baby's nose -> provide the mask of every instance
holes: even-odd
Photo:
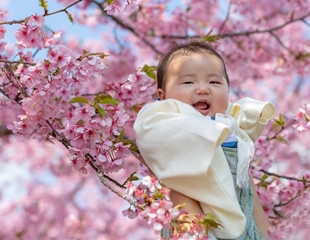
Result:
[[[199,94],[209,94],[210,92],[209,86],[206,84],[199,84],[196,89],[196,93]]]

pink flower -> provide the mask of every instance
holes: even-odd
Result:
[[[3,39],[5,35],[5,33],[8,31],[2,26],[4,25],[0,25],[0,39]]]
[[[81,121],[81,120],[85,122],[86,120],[91,118],[91,117],[95,115],[95,109],[93,107],[86,105],[87,106],[80,107],[75,109],[74,112],[74,116],[73,120],[74,118],[75,124]]]
[[[136,211],[134,211],[130,209],[125,209],[127,210],[122,211],[123,216],[127,216],[128,218],[133,219],[137,217],[138,216],[138,212]]]
[[[0,41],[0,52],[4,52],[5,50],[5,46],[8,44],[6,42]]]
[[[146,186],[150,189],[151,192],[154,192],[156,188],[160,189],[162,188],[158,181],[155,177],[147,176],[142,179],[142,184]]]
[[[126,183],[126,189],[124,193],[129,196],[132,196],[135,191],[136,191],[137,187],[138,186],[136,186],[131,182],[130,181]]]
[[[24,98],[22,102],[23,108],[26,112],[28,114],[33,116],[38,114],[44,107],[42,102],[40,98],[35,96],[31,98]]]
[[[41,26],[31,25],[23,23],[24,24],[21,24],[19,28],[14,35],[15,37],[18,41],[16,45],[20,48],[32,48],[30,47],[42,49],[44,45],[44,41],[46,37],[44,32]]]
[[[128,0],[130,1],[127,1],[127,3],[124,9],[124,13],[125,11],[128,12],[134,12],[138,10],[139,8],[139,6],[136,2],[136,0],[131,0],[133,1]]]
[[[49,53],[49,61],[55,66],[59,68],[63,68],[64,67],[70,63],[72,59],[71,52],[66,46],[62,45],[56,45]]]
[[[36,13],[35,15],[31,15],[27,22],[29,24],[31,24],[37,26],[42,26],[44,24],[45,20],[43,16],[38,16]]]
[[[56,45],[60,40],[62,33],[63,32],[55,32],[51,37],[47,38],[46,39],[44,45],[47,48],[53,45]]]
[[[107,13],[107,14],[112,15],[116,13],[116,12],[120,10],[119,9],[115,4],[111,4],[109,5],[103,10],[108,12]]]
[[[0,9],[0,20],[2,20],[4,16],[8,13],[8,11],[3,9]]]

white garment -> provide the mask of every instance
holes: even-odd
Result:
[[[240,208],[235,191],[232,176],[224,154],[220,145],[232,132],[236,132],[237,136],[244,141],[253,142],[261,133],[268,120],[274,115],[275,109],[271,103],[264,103],[248,98],[242,102],[248,107],[256,107],[253,111],[245,109],[238,104],[230,104],[226,114],[216,114],[216,121],[202,115],[191,106],[173,99],[164,100],[145,105],[140,111],[134,125],[137,145],[147,165],[162,183],[171,188],[198,201],[204,213],[213,212],[221,222],[223,228],[213,230],[217,238],[235,239],[242,234],[245,228],[245,217]]]

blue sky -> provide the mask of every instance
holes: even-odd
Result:
[[[90,37],[95,37],[100,35],[100,31],[78,24],[79,23],[72,24],[69,20],[66,14],[64,12],[49,16],[45,18],[45,26],[50,27],[54,31],[61,31],[65,30],[67,35],[73,34],[79,38],[79,39],[84,40]],[[30,15],[36,13],[41,16],[44,13],[43,8],[39,6],[39,0],[0,0],[0,8],[5,9],[9,12],[7,16],[6,21],[17,20],[21,20]],[[7,25],[5,26],[10,32],[6,34],[5,39],[6,42],[13,43],[17,40],[14,39],[14,33],[18,27],[18,23],[11,26]],[[65,6],[59,3],[55,0],[49,0],[48,3],[48,8],[49,12],[53,12],[64,8]],[[69,12],[74,10],[74,7],[68,9]]]
[[[3,191],[2,200],[7,201],[14,199],[26,193],[26,189],[23,187],[22,182],[31,180],[31,175],[26,164],[18,164],[13,162],[9,163],[0,161],[0,188],[6,190]],[[45,18],[45,25],[52,28],[53,31],[59,31],[66,30],[68,35],[73,34],[82,40],[90,37],[94,37],[100,34],[100,32],[78,24],[72,24],[65,13],[60,13]],[[5,21],[20,20],[32,14],[42,15],[44,13],[43,8],[38,5],[39,0],[0,0],[0,8],[9,11]],[[16,42],[14,35],[15,32],[18,27],[18,23],[13,25],[5,25],[5,28],[10,31],[6,33],[4,41],[12,44]],[[49,12],[54,12],[65,7],[54,0],[49,0]],[[47,177],[50,182],[52,177]],[[2,144],[0,140],[0,148]],[[41,179],[46,179],[46,176]],[[7,154],[13,154],[12,152]]]

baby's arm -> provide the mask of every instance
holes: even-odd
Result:
[[[268,231],[269,222],[265,214],[259,199],[257,194],[254,182],[252,177],[250,174],[250,181],[254,198],[253,216],[254,220],[259,231],[262,235],[264,240],[269,240]]]
[[[195,200],[189,197],[171,189],[170,194],[171,201],[173,202],[174,206],[185,203],[186,204],[184,208],[181,209],[185,210],[188,213],[198,213],[196,214],[202,213],[202,211],[198,202],[198,201]],[[144,160],[141,154],[139,157],[139,159],[146,167],[147,165]],[[149,168],[150,173],[152,173],[153,174],[151,170]]]
[[[198,201],[195,200],[179,192],[175,191],[172,189],[170,189],[170,195],[171,201],[172,201],[174,206],[176,206],[180,204],[184,204],[185,202],[185,206],[181,209],[189,213],[199,214],[202,213],[202,210],[198,202]],[[139,157],[139,159],[145,166],[147,166],[141,154]],[[150,173],[152,173],[153,174],[151,170],[149,168]]]
[[[202,213],[201,207],[197,201],[189,197],[171,189],[170,194],[171,201],[173,202],[174,206],[185,203],[186,204],[182,209],[186,211],[188,213],[193,213],[198,214]]]

